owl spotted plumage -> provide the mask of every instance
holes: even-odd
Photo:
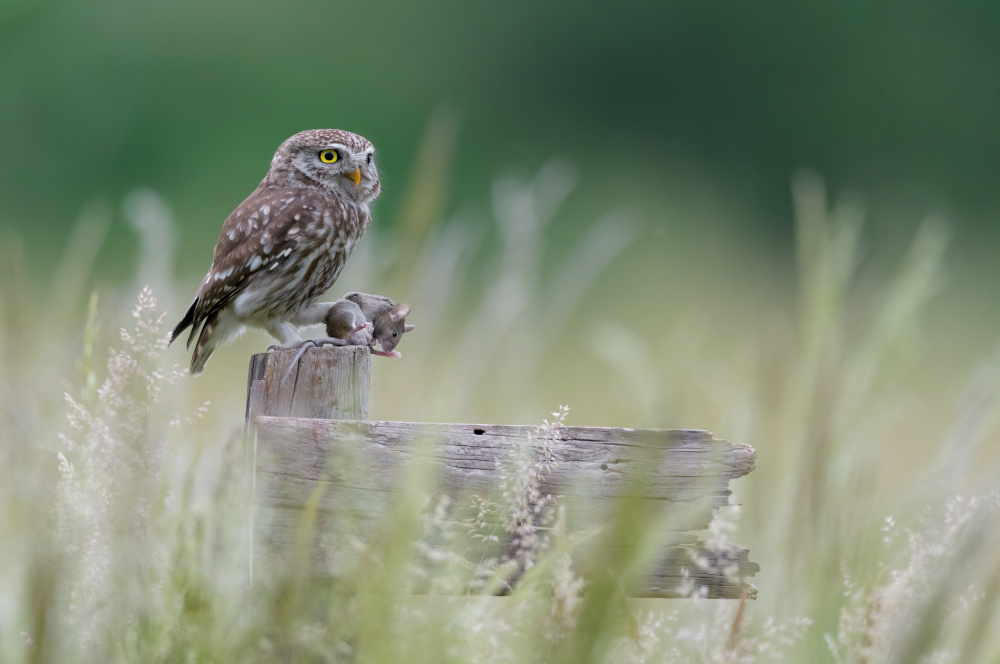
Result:
[[[315,301],[334,284],[356,244],[371,222],[369,204],[380,194],[380,183],[374,160],[374,148],[366,138],[343,130],[321,129],[301,132],[286,140],[275,153],[268,174],[249,197],[227,218],[217,243],[212,264],[188,310],[171,334],[171,342],[191,326],[187,347],[197,338],[191,362],[191,374],[200,374],[214,349],[239,334],[246,327],[262,327],[283,345],[293,346],[303,341],[295,327],[321,323],[329,306]]]

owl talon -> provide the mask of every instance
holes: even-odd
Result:
[[[273,344],[269,346],[266,352],[271,352],[277,350],[292,350],[301,348],[307,344],[315,344],[314,340],[302,340],[285,345],[279,344]]]
[[[298,344],[299,350],[283,376],[282,381],[287,380],[291,374],[293,369],[297,367],[300,360],[310,346],[319,347],[326,340],[320,339],[321,340],[304,340]]]

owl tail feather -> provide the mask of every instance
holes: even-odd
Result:
[[[219,314],[214,314],[207,320],[202,328],[192,356],[190,371],[191,376],[199,375],[203,370],[208,360],[215,348],[219,345],[220,341],[218,338],[213,339],[213,333],[219,323]]]
[[[172,344],[183,332],[183,331],[194,323],[196,309],[200,299],[196,297],[182,319],[176,326],[171,333],[169,341]],[[194,325],[192,328],[192,332],[187,342],[187,348],[190,348],[191,343],[198,326]]]

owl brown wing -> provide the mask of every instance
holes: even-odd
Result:
[[[214,251],[213,264],[203,280],[194,301],[185,316],[172,333],[171,342],[191,324],[192,328],[187,344],[189,348],[201,324],[226,306],[243,291],[256,273],[271,268],[274,262],[286,259],[305,235],[303,228],[314,223],[320,213],[328,204],[321,194],[298,188],[258,188],[227,218]]]

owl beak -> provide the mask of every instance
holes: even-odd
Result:
[[[361,171],[360,167],[356,167],[354,170],[344,174],[348,179],[354,182],[355,186],[357,186],[360,184],[361,176]]]

